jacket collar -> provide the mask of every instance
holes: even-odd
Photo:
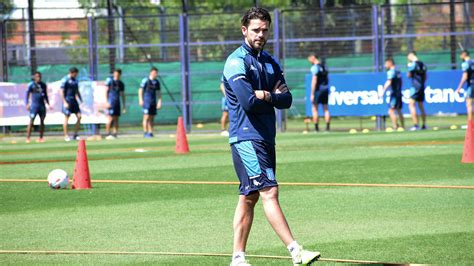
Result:
[[[247,51],[254,56],[259,56],[261,55],[261,51],[256,50],[252,48],[244,41],[242,45],[243,48]]]

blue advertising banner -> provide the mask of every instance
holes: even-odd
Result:
[[[386,115],[388,111],[388,104],[389,98],[387,94],[382,98],[378,97],[379,92],[383,91],[383,86],[386,80],[386,73],[382,72],[374,72],[370,73],[338,74],[329,74],[330,93],[328,105],[332,116],[369,116]],[[428,114],[456,113],[461,114],[466,114],[464,90],[462,90],[460,94],[454,93],[459,83],[462,73],[461,71],[429,71],[425,92],[425,109]],[[404,113],[409,113],[408,105],[409,101],[411,82],[406,76],[406,73],[401,73],[404,75],[403,82],[403,105],[402,109]],[[307,74],[305,78],[306,97],[305,101],[306,105],[306,116],[312,116],[310,97],[311,93],[311,74]],[[321,107],[318,108],[322,111]]]

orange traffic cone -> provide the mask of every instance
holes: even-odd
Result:
[[[185,153],[189,153],[189,148],[187,140],[186,132],[184,126],[183,117],[179,116],[178,119],[177,129],[176,136],[176,143],[175,152],[178,153],[184,154]]]
[[[86,149],[85,140],[80,140],[79,143],[77,152],[75,168],[74,172],[72,189],[88,189],[92,188],[88,164],[87,154]]]
[[[471,121],[468,121],[467,129],[465,137],[464,150],[463,149],[462,163],[474,163],[474,120],[469,120]]]

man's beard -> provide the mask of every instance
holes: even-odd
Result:
[[[249,39],[247,37],[247,41],[250,46],[252,49],[260,51],[263,50],[263,49],[266,44],[267,40],[263,39],[259,40],[260,44],[260,46],[256,45],[255,42],[257,41],[253,41],[253,42]]]

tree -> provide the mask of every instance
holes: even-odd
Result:
[[[0,0],[0,19],[3,17],[7,16],[14,8],[13,0]]]

